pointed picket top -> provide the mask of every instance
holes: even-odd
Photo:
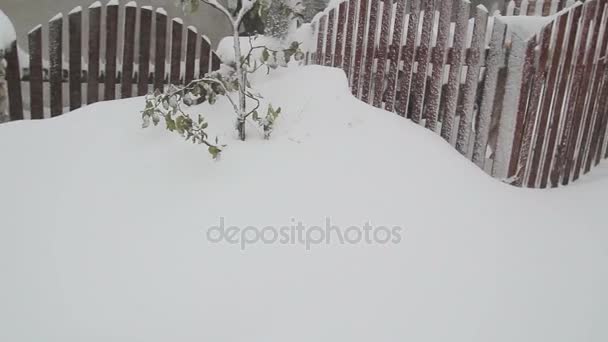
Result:
[[[59,13],[57,14],[48,21],[51,22],[62,19],[63,17],[63,13]]]
[[[101,1],[95,1],[95,2],[91,4],[88,8],[90,9],[97,8],[101,7],[102,5]]]
[[[29,34],[30,34],[42,28],[42,25],[40,24],[36,26],[31,29],[28,33]]]
[[[74,7],[69,13],[69,15],[74,14],[80,12],[82,12],[82,6],[76,6],[78,7]]]

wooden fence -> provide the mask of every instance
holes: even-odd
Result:
[[[567,0],[511,0],[505,2],[505,8],[502,12],[503,15],[512,16],[547,16],[552,15],[566,8]]]
[[[542,22],[541,31],[531,37],[522,37],[515,24],[509,25],[509,18],[489,15],[483,7],[472,8],[467,0],[397,0],[393,2],[377,0],[347,0],[316,18],[317,50],[312,57],[312,63],[342,68],[348,77],[353,94],[362,101],[406,117],[439,134],[462,154],[495,177],[518,186],[541,187],[564,185],[577,178],[608,156],[606,149],[608,80],[607,42],[608,0],[589,0]],[[540,13],[554,13],[562,9],[563,2],[553,3]]]
[[[194,27],[184,29],[181,19],[175,18],[169,21],[165,12],[161,7],[155,11],[150,7],[138,7],[133,1],[123,8],[111,0],[105,7],[98,2],[90,6],[85,17],[79,6],[68,14],[66,21],[61,13],[48,22],[48,37],[43,37],[42,25],[35,27],[28,35],[28,60],[21,60],[16,41],[6,57],[10,120],[20,120],[25,118],[40,119],[45,118],[45,109],[53,117],[96,101],[145,95],[153,89],[161,89],[166,84],[182,84],[219,68],[220,59],[211,48],[209,41],[204,35],[199,35]],[[23,95],[29,97],[29,115],[24,115]],[[68,53],[64,55],[64,30],[67,30]],[[43,44],[48,47],[48,57],[43,59]],[[64,105],[64,93],[68,91],[68,103]],[[122,25],[123,34],[119,35],[119,25]],[[44,89],[48,91],[48,102],[45,96]],[[119,24],[120,17],[125,18]]]

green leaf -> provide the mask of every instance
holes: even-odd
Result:
[[[267,62],[270,56],[268,50],[266,49],[264,49],[262,53],[262,60],[263,62]]]

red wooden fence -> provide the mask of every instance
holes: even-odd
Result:
[[[85,15],[79,6],[69,13],[66,21],[61,13],[48,22],[48,37],[42,37],[42,26],[35,27],[28,35],[29,61],[20,60],[16,41],[7,55],[7,82],[9,97],[9,114],[12,121],[26,118],[41,119],[48,115],[55,116],[81,107],[83,103],[90,104],[101,100],[111,100],[117,98],[117,88],[121,98],[129,98],[135,94],[142,96],[169,83],[180,84],[219,68],[219,58],[212,49],[207,37],[199,36],[195,27],[184,28],[180,19],[176,18],[169,21],[164,10],[159,9],[155,11],[149,7],[138,7],[132,2],[122,7],[111,1],[105,6],[97,2],[89,7]],[[43,56],[43,44],[49,47],[48,57]],[[88,34],[83,45],[83,33],[86,26]],[[67,30],[68,42],[63,42],[64,30]],[[68,91],[68,103],[64,103],[64,91]],[[24,105],[23,96],[29,100],[29,107]],[[43,96],[48,88],[48,99]],[[83,95],[82,87],[84,83],[86,90]],[[182,45],[182,36],[187,41]],[[167,47],[171,51],[167,57]],[[136,57],[135,52],[136,44],[138,52]],[[29,64],[27,68],[20,67]]]
[[[343,68],[350,81],[353,94],[363,101],[406,117],[439,134],[462,154],[489,173],[514,185],[541,188],[568,184],[607,156],[608,55],[608,0],[590,0],[564,11],[565,1],[511,1],[505,11],[519,15],[548,15],[560,12],[545,23],[538,34],[531,37],[520,37],[520,33],[509,28],[509,20],[491,16],[484,7],[472,8],[467,0],[398,0],[393,2],[376,0],[347,0],[317,18],[317,50],[312,60],[319,64]]]

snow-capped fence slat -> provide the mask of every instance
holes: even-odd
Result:
[[[388,46],[391,27],[393,25],[392,16],[392,10],[393,8],[392,3],[387,5],[385,0],[383,8],[381,22],[381,29],[378,49],[376,53],[377,57],[377,64],[374,87],[373,106],[380,108],[384,99],[384,88],[388,54]]]
[[[416,123],[421,123],[426,92],[425,93],[427,74],[431,53],[431,41],[433,28],[435,9],[435,0],[424,0],[424,13],[422,27],[422,31],[420,35],[420,43],[417,54],[416,53],[418,63],[415,76],[413,80],[412,91],[414,92],[410,95],[412,98],[412,110],[407,112],[407,117],[412,119]]]
[[[530,174],[528,180],[528,187],[536,186],[539,174],[542,174],[542,163],[544,150],[546,147],[546,137],[549,133],[548,129],[550,126],[550,109],[556,95],[556,86],[559,68],[564,45],[564,39],[566,32],[568,21],[568,16],[559,16],[556,21],[555,26],[558,30],[554,30],[555,34],[554,45],[550,48],[554,53],[549,57],[548,64],[549,69],[545,84],[545,88],[539,111],[539,127],[532,153],[532,163],[530,167]],[[546,182],[541,181],[540,188],[546,187]]]
[[[512,0],[510,1],[505,1],[505,6],[502,12],[503,15],[512,16],[510,15],[534,16],[538,15],[545,16],[550,16],[562,10],[566,7],[567,0],[530,0],[526,1],[520,0]]]
[[[565,98],[569,90],[569,82],[574,66],[573,62],[574,58],[576,38],[578,34],[579,23],[582,7],[578,6],[571,11],[566,13],[566,19],[569,24],[568,35],[563,39],[566,44],[565,57],[560,74],[558,89],[555,98],[555,104],[552,110],[553,118],[550,128],[550,133],[545,155],[544,166],[541,168],[542,172],[540,188],[546,187],[550,181],[552,187],[558,187],[559,166],[557,158],[560,154],[560,149],[558,143],[564,127],[563,112],[566,105]]]
[[[360,78],[362,77],[361,72],[363,59],[364,57],[365,35],[367,24],[368,0],[359,0],[359,9],[357,15],[358,20],[357,33],[355,48],[355,52],[353,68],[352,92],[355,97],[359,97]],[[322,20],[320,24],[322,27]]]
[[[205,36],[202,36],[201,39],[200,56],[199,77],[202,77],[209,72],[210,68],[210,62],[211,48],[210,44],[208,40]]]
[[[343,69],[345,72],[349,81],[352,79],[353,41],[355,36],[356,24],[356,16],[358,5],[358,0],[350,0],[348,7],[348,15],[347,24],[345,45],[344,50],[344,54]]]
[[[30,83],[30,107],[31,119],[43,119],[44,115],[43,94],[43,77],[42,54],[42,27],[38,26],[33,30],[29,32],[28,37],[29,58],[30,66],[29,85]]]
[[[104,100],[114,100],[116,97],[116,87],[117,79],[116,75],[117,67],[118,19],[118,12],[119,8],[118,4],[109,3],[106,7],[106,41],[105,68],[104,96]]]
[[[333,58],[335,54],[334,47],[334,34],[335,14],[336,10],[332,9],[329,13],[327,23],[327,32],[325,42],[325,48],[324,65],[329,66],[333,66]]]
[[[461,1],[457,3],[456,18],[454,33],[454,39],[452,51],[453,58],[451,62],[447,85],[442,118],[441,136],[448,142],[452,141],[453,130],[459,94],[461,71],[461,67],[464,61],[466,51],[465,42],[467,35],[470,7],[466,1]]]
[[[387,87],[385,99],[385,109],[392,112],[394,110],[394,106],[396,95],[396,84],[398,77],[398,70],[400,57],[400,53],[403,35],[406,6],[406,0],[398,0],[394,23],[394,27],[393,40],[391,46],[389,47],[388,58],[390,66],[387,77]]]
[[[596,111],[598,117],[596,120],[595,126],[590,148],[588,153],[586,166],[585,167],[585,172],[589,172],[592,166],[599,164],[603,156],[603,152],[606,130],[606,126],[608,123],[608,114],[606,111],[608,92],[608,60],[607,62],[608,54],[608,31],[605,31],[602,41],[602,47],[600,50],[600,54],[598,57],[598,81],[601,85],[595,98],[595,108],[590,108],[590,110]],[[603,22],[604,26],[608,23],[608,6],[606,6],[605,14]]]
[[[480,106],[474,143],[472,161],[481,168],[485,169],[486,154],[493,115],[496,116],[494,107],[499,76],[500,67],[504,59],[504,42],[506,30],[506,25],[498,21],[494,21],[492,34],[489,46],[489,51],[485,77],[484,87],[482,91],[482,98]]]
[[[457,112],[460,119],[458,127],[458,132],[456,144],[456,148],[462,155],[467,155],[469,150],[474,111],[475,100],[479,83],[479,79],[481,67],[481,57],[484,50],[487,25],[488,13],[486,9],[482,7],[477,7],[476,12],[472,40],[470,49],[472,61],[468,65],[466,79],[464,86],[462,90],[463,94],[463,101]]]
[[[89,7],[89,24],[88,47],[88,66],[87,89],[87,104],[91,104],[99,101],[99,82],[100,60],[100,50],[101,28],[101,7],[97,6]]]
[[[439,107],[446,54],[446,49],[450,28],[453,0],[441,0],[439,11],[439,15],[437,37],[436,45],[431,57],[431,62],[433,66],[430,82],[428,89],[428,93],[425,99],[427,103],[424,109],[424,113],[423,117],[426,118],[426,127],[433,131],[437,129]]]
[[[20,76],[20,66],[18,56],[18,48],[16,40],[11,45],[5,56],[7,64],[6,69],[6,79],[8,92],[9,108],[9,114],[10,120],[21,120],[24,118],[23,113],[23,105]]]
[[[317,26],[318,33],[316,59],[316,63],[320,65],[323,65],[325,55],[324,57],[323,51],[324,49],[324,42],[327,36],[325,31],[326,27],[326,16],[324,16],[318,21]]]
[[[138,87],[137,93],[139,97],[147,94],[149,86],[150,64],[151,35],[152,21],[152,8],[142,7],[140,11],[139,40],[138,73]]]
[[[184,80],[186,84],[190,83],[194,78],[195,71],[196,49],[197,37],[198,39],[197,31],[192,27],[187,28],[186,49],[186,59]]]
[[[82,14],[80,7],[78,7],[68,14],[69,38],[69,105],[70,111],[81,107],[82,103],[82,93],[81,89],[82,83]]]
[[[343,60],[344,38],[346,26],[347,14],[348,9],[347,8],[348,2],[344,2],[340,4],[339,9],[336,27],[335,55],[333,65],[334,67],[343,68]]]
[[[121,89],[121,98],[128,98],[132,97],[133,87],[134,59],[135,34],[136,24],[137,6],[127,6],[125,9],[124,32],[122,68]]]
[[[183,24],[182,24],[181,20],[174,19],[172,22],[171,48],[170,73],[170,84],[180,84],[181,57],[182,47]]]
[[[155,52],[154,79],[153,90],[162,90],[165,82],[165,66],[166,50],[167,28],[167,17],[163,10],[157,10],[155,14],[156,36]]]
[[[63,23],[63,18],[60,14],[49,22],[49,42],[50,40],[49,49],[50,73],[50,111],[52,117],[60,115],[63,113],[63,93],[62,89],[63,77],[62,59],[63,39],[62,31]]]
[[[414,65],[414,61],[416,49],[416,41],[418,34],[418,29],[420,17],[420,0],[412,0],[410,10],[407,31],[406,44],[402,51],[403,71],[399,81],[396,112],[400,115],[405,117],[409,107],[412,75]]]
[[[372,90],[372,77],[375,61],[376,43],[378,24],[378,14],[380,6],[380,0],[371,0],[371,5],[369,15],[369,23],[367,33],[367,41],[366,50],[364,58],[364,68],[363,79],[361,87],[361,100],[364,102],[369,103],[370,97]]]

